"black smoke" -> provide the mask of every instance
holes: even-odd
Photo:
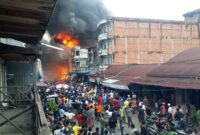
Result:
[[[54,11],[49,22],[48,28],[47,29],[52,36],[62,31],[66,32],[77,37],[81,45],[87,46],[88,45],[95,44],[96,38],[97,23],[101,20],[107,17],[107,11],[104,7],[102,0],[58,0],[55,7]]]

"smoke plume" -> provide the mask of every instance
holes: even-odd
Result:
[[[101,0],[58,0],[51,18],[49,23],[48,28],[47,28],[51,35],[55,35],[59,32],[63,31],[73,35],[77,37],[81,45],[87,46],[88,45],[95,44],[96,33],[97,25],[100,20],[105,18],[107,15],[107,10],[105,9],[103,4]]]

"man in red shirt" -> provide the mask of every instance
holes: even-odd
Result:
[[[113,103],[114,105],[114,109],[118,109],[119,108],[119,104],[117,99],[114,99]]]
[[[101,94],[98,98],[98,103],[102,105],[103,103],[103,98]]]

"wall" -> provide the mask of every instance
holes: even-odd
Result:
[[[20,86],[31,85],[39,79],[36,75],[36,71],[34,70],[36,70],[35,66],[36,66],[34,62],[7,62],[6,65],[8,74],[12,74],[13,76],[13,78],[8,80],[8,86]]]
[[[183,51],[193,47],[200,47],[200,41],[198,35],[198,25],[194,24],[186,24],[182,21],[166,21],[160,20],[138,19],[124,19],[122,18],[118,19],[112,18],[107,20],[112,23],[112,30],[111,28],[107,35],[113,39],[112,45],[107,48],[108,52],[112,54],[114,59],[113,60],[113,64],[144,64],[163,63],[167,61],[176,55]]]

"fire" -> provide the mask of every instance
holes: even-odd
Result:
[[[56,65],[55,67],[56,71],[55,72],[57,73],[57,77],[56,80],[66,80],[68,77],[69,72],[69,68],[65,65]]]
[[[62,43],[63,44],[70,48],[72,48],[78,45],[79,44],[78,40],[77,40],[70,35],[64,32],[60,32],[62,33],[58,33],[55,37],[55,39]]]

